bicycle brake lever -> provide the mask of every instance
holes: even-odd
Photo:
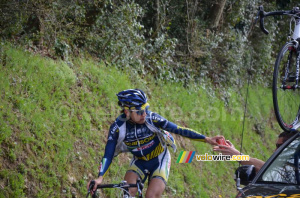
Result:
[[[263,5],[259,6],[259,10],[258,14],[259,12],[260,23],[260,27],[263,32],[268,35],[269,34],[268,30],[265,29],[264,24],[264,20],[265,14],[263,6],[261,6]]]
[[[259,6],[259,8],[254,22],[254,26],[256,24],[259,18],[260,12],[261,10]]]
[[[86,198],[88,198],[88,197],[92,190],[95,184],[95,182],[93,179],[90,183],[88,192]]]
[[[261,6],[263,5],[259,6],[259,10],[258,8],[259,12],[263,12],[264,10],[263,6]]]

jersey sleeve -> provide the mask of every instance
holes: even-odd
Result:
[[[201,134],[194,130],[176,125],[175,123],[169,121],[163,117],[156,113],[152,113],[152,114],[151,118],[153,123],[156,127],[161,128],[169,132],[189,138],[194,140],[201,141],[205,142],[205,136]]]
[[[112,124],[109,130],[107,143],[105,148],[105,152],[103,157],[99,168],[99,172],[98,176],[104,176],[108,169],[112,161],[114,155],[115,149],[119,135],[119,129],[116,123],[116,122],[113,124]]]

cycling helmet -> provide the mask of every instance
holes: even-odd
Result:
[[[122,108],[137,109],[145,109],[145,108],[150,105],[147,102],[147,97],[145,93],[141,90],[137,89],[129,89],[122,91],[117,94],[116,94],[118,98],[119,102],[118,101],[119,106],[124,107]]]

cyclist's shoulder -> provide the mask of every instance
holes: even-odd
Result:
[[[122,114],[118,116],[113,124],[114,124],[120,127],[122,125],[127,121],[126,115],[124,114]]]
[[[153,123],[161,122],[165,122],[168,120],[159,114],[154,112],[150,112],[149,110],[148,114],[148,118],[152,120]]]
[[[126,122],[126,115],[124,114],[120,114],[122,115],[119,115],[111,125],[110,128],[111,131],[116,131],[118,132],[120,127]]]

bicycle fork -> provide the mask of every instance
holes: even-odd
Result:
[[[289,76],[289,68],[293,66],[291,64],[292,54],[294,49],[288,49],[290,50],[290,54],[289,55],[287,65],[286,63],[285,75],[280,88],[284,89],[282,90],[290,89],[295,90],[300,88],[299,85],[299,76],[300,70],[299,72],[300,56],[300,51],[297,51],[296,66],[296,71],[295,76]],[[295,84],[293,85],[286,85],[286,82],[295,82]]]
[[[297,49],[297,54],[296,69],[296,84],[294,85],[294,89],[298,89],[299,87],[298,83],[299,81],[299,75],[300,59],[300,51],[298,50]],[[299,106],[296,118],[292,124],[292,126],[294,126],[299,122],[300,112],[300,104]]]
[[[299,77],[299,71],[300,57],[300,53],[298,50],[297,54],[296,69],[296,81],[295,88],[296,90],[299,86],[298,87]]]
[[[281,88],[284,90],[293,90],[300,89],[299,83],[300,63],[300,49],[297,47],[299,46],[297,41],[294,40],[295,47],[290,47],[288,50],[290,51],[286,65],[285,72],[285,74],[280,88]],[[296,64],[296,69],[295,76],[290,76],[290,71],[288,70],[293,67],[291,59],[292,59],[293,53],[297,53]],[[299,122],[300,118],[300,105],[299,105],[297,114],[295,120],[293,121],[289,127],[291,128],[293,127]],[[295,84],[293,85],[289,85],[285,84],[288,82],[295,82]]]

